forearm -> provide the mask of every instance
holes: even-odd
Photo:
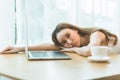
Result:
[[[82,56],[90,56],[91,55],[90,51],[90,47],[86,46],[79,48],[75,50],[76,53]]]
[[[32,51],[34,50],[38,51],[36,50],[60,50],[60,48],[53,44],[41,44],[39,45],[34,45],[28,46],[28,50]],[[20,51],[21,52],[25,51],[25,47],[19,47]]]
[[[86,46],[82,47],[78,47],[68,48],[63,48],[62,52],[63,51],[74,52],[82,56],[90,56],[91,55],[90,51],[90,47]]]

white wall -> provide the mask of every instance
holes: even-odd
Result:
[[[14,5],[15,1],[14,3],[15,0],[0,0],[0,51],[3,47],[14,44],[14,34],[15,20],[15,9],[14,11],[15,3]]]

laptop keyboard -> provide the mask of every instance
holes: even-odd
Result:
[[[35,57],[39,57],[44,56],[45,57],[49,55],[45,52],[43,51],[31,51],[32,56]]]
[[[55,57],[66,57],[67,55],[63,53],[59,52],[55,51],[57,52],[49,51],[48,53],[45,51],[31,51],[32,56],[35,57],[46,57],[50,56]]]
[[[67,56],[67,55],[63,53],[57,52],[58,53],[53,53],[53,55],[51,56],[55,57],[59,56],[63,57]]]

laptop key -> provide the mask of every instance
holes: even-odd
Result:
[[[31,53],[33,57],[40,57],[42,56],[45,57],[49,55],[45,52],[41,51],[32,51]]]

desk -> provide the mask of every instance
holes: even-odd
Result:
[[[0,55],[0,73],[6,75],[11,76],[13,78],[17,78],[27,80],[75,80],[92,79],[103,79],[111,78],[109,79],[113,80],[113,78],[119,78],[120,80],[119,74],[120,76],[120,54],[112,54],[112,53],[109,55],[111,58],[109,62],[107,63],[97,63],[91,62],[86,58],[88,57],[83,57],[78,55],[74,53],[66,53],[72,57],[72,60],[49,60],[33,61],[29,61],[25,58],[25,54],[21,53],[17,54],[4,54]]]

